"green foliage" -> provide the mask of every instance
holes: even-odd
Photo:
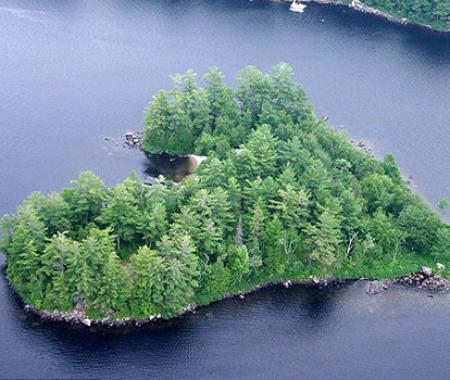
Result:
[[[437,232],[442,223],[439,217],[428,208],[423,205],[407,205],[399,215],[398,222],[403,231],[405,248],[421,253],[428,253],[430,249],[436,241]]]
[[[313,264],[318,264],[325,273],[326,273],[336,265],[338,258],[338,251],[340,240],[339,223],[339,219],[328,210],[326,210],[319,216],[318,223],[309,225],[306,232],[307,236],[306,242],[309,252],[309,261]]]
[[[189,153],[197,150],[209,156],[195,174],[178,183],[168,182],[148,187],[134,174],[110,190],[96,175],[85,171],[68,189],[47,195],[32,193],[18,209],[17,214],[3,217],[1,249],[7,254],[7,278],[24,300],[41,309],[82,310],[91,317],[116,319],[125,316],[144,318],[157,315],[168,318],[178,314],[194,302],[207,303],[221,298],[224,294],[248,289],[261,282],[306,278],[310,276],[369,277],[396,276],[416,269],[421,265],[432,265],[434,259],[450,264],[450,235],[448,225],[423,202],[412,194],[403,181],[393,155],[387,155],[382,163],[363,153],[347,142],[342,134],[331,130],[315,119],[301,88],[294,83],[292,70],[287,64],[278,64],[267,75],[252,67],[244,68],[237,77],[238,87],[235,91],[223,84],[223,75],[214,67],[205,75],[206,89],[198,87],[193,71],[173,77],[174,87],[172,91],[158,93],[146,109],[146,132],[144,147],[149,152]]]
[[[438,229],[435,243],[434,244],[431,253],[437,260],[447,262],[445,263],[450,263],[450,228],[446,226],[447,227],[442,227]]]
[[[99,215],[107,194],[107,189],[101,179],[100,179],[91,172],[82,172],[77,180],[72,180],[72,188],[64,189],[61,194],[64,201],[68,204],[70,209],[69,214],[69,220],[71,224],[76,229],[78,226],[80,230],[89,223],[95,220]]]
[[[174,85],[174,89],[168,93],[161,91],[154,98],[145,111],[145,123],[146,133],[143,145],[143,149],[151,153],[156,153],[165,152],[173,154],[180,154],[193,152],[195,141],[198,137],[204,128],[210,128],[211,117],[209,100],[207,92],[196,84],[195,74],[190,70],[183,74],[178,74],[172,77]]]
[[[246,245],[241,245],[239,246],[233,247],[230,256],[229,261],[230,261],[229,265],[230,271],[233,277],[233,279],[236,283],[240,283],[250,272],[250,267],[249,254]]]
[[[437,204],[437,206],[441,213],[445,213],[450,206],[450,201],[446,198],[442,198]]]

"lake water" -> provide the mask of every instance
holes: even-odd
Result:
[[[396,154],[404,174],[413,176],[416,190],[432,203],[450,194],[450,38],[413,27],[402,27],[342,8],[310,5],[302,15],[287,11],[289,3],[258,0],[150,0],[72,0],[0,0],[0,214],[13,211],[29,192],[59,190],[82,170],[92,170],[113,185],[133,170],[143,175],[149,166],[143,154],[120,147],[120,140],[127,130],[141,130],[144,106],[156,90],[169,86],[168,75],[191,68],[202,74],[211,64],[218,64],[232,85],[235,73],[243,66],[251,63],[266,71],[279,60],[289,62],[296,71],[296,79],[304,85],[318,116],[329,115],[331,125],[347,130],[353,138],[368,140],[379,156],[389,151]],[[103,333],[51,325],[24,318],[20,306],[0,277],[0,377],[20,377],[203,378],[220,377],[341,379],[356,378],[396,378],[421,379],[427,376],[446,379],[450,376],[448,353],[450,346],[450,304],[447,296],[429,298],[421,293],[394,290],[369,298],[362,282],[334,291],[269,289],[240,301],[230,300],[210,307],[195,315],[152,329]]]

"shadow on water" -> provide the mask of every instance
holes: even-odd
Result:
[[[174,156],[166,153],[160,154],[146,154],[147,159],[144,163],[144,173],[149,176],[153,177],[157,177],[161,175],[171,180],[179,181],[186,176],[193,173],[197,167],[195,160],[189,156]]]

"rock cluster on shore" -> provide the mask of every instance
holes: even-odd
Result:
[[[125,133],[125,140],[124,145],[131,148],[140,148],[143,137],[143,132],[130,132],[132,131]]]
[[[433,269],[425,266],[418,271],[405,276],[400,277],[394,280],[375,280],[368,282],[366,292],[369,295],[375,295],[389,289],[394,284],[398,284],[430,292],[450,292],[450,281],[437,274],[433,273]],[[437,263],[437,269],[445,269],[444,265]]]
[[[373,151],[371,147],[366,142],[362,141],[357,141],[351,140],[350,142],[357,147],[362,151],[367,154],[373,157],[374,157]]]
[[[150,316],[146,319],[134,319],[127,317],[119,320],[115,320],[107,318],[99,319],[91,319],[86,316],[83,310],[75,309],[69,312],[63,312],[55,310],[53,311],[37,310],[33,308],[34,307],[28,304],[24,306],[24,311],[28,314],[36,315],[37,316],[44,320],[55,322],[61,322],[73,325],[82,325],[86,327],[96,327],[111,328],[135,326],[139,327],[148,323],[157,321],[162,319],[160,315]],[[192,310],[192,306],[188,306],[183,313],[185,313]]]
[[[444,278],[437,274],[434,274],[431,268],[426,267],[422,267],[418,272],[405,276],[398,278],[397,282],[401,284],[411,286],[415,286],[420,289],[423,289],[431,291],[450,291],[450,281]]]
[[[366,293],[369,295],[375,295],[382,292],[386,290],[391,286],[393,282],[390,280],[373,280],[375,281],[370,281],[367,286]]]
[[[64,312],[56,310],[51,311],[41,310],[36,310],[32,305],[26,304],[24,308],[25,313],[36,316],[46,321],[66,323],[72,325],[82,325],[86,327],[114,328],[135,327],[139,327],[164,320],[161,315],[156,315],[143,319],[135,319],[128,317],[117,320],[111,318],[95,319],[91,319],[87,317],[83,308],[79,307],[68,312]],[[224,294],[218,301],[236,297],[242,300],[245,299],[245,296],[256,292],[262,289],[274,286],[281,285],[288,288],[294,285],[313,286],[321,289],[326,287],[337,286],[346,282],[346,280],[319,278],[311,276],[309,280],[288,280],[274,283],[270,282],[258,285],[247,291],[241,291],[234,293]],[[179,317],[188,313],[195,313],[199,305],[194,304],[186,306],[176,317]]]

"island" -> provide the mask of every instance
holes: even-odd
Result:
[[[166,179],[150,186],[144,184],[137,174],[133,174],[115,187],[109,188],[92,172],[84,172],[64,190],[48,194],[32,193],[18,208],[16,214],[3,216],[1,249],[6,255],[6,276],[28,309],[52,319],[113,326],[172,318],[196,307],[271,284],[299,282],[319,284],[324,281],[366,278],[391,279],[413,273],[423,266],[437,268],[442,276],[447,276],[450,259],[450,227],[437,212],[412,192],[402,177],[393,155],[387,154],[381,162],[352,144],[344,133],[330,128],[323,119],[316,118],[303,89],[293,81],[294,72],[287,63],[279,63],[265,74],[253,66],[244,67],[237,75],[235,88],[225,86],[223,74],[214,66],[203,77],[202,88],[192,70],[172,76],[173,88],[155,93],[145,112],[145,133],[141,148],[149,154],[164,153],[178,155],[193,153],[208,157],[193,174],[178,182]]]

